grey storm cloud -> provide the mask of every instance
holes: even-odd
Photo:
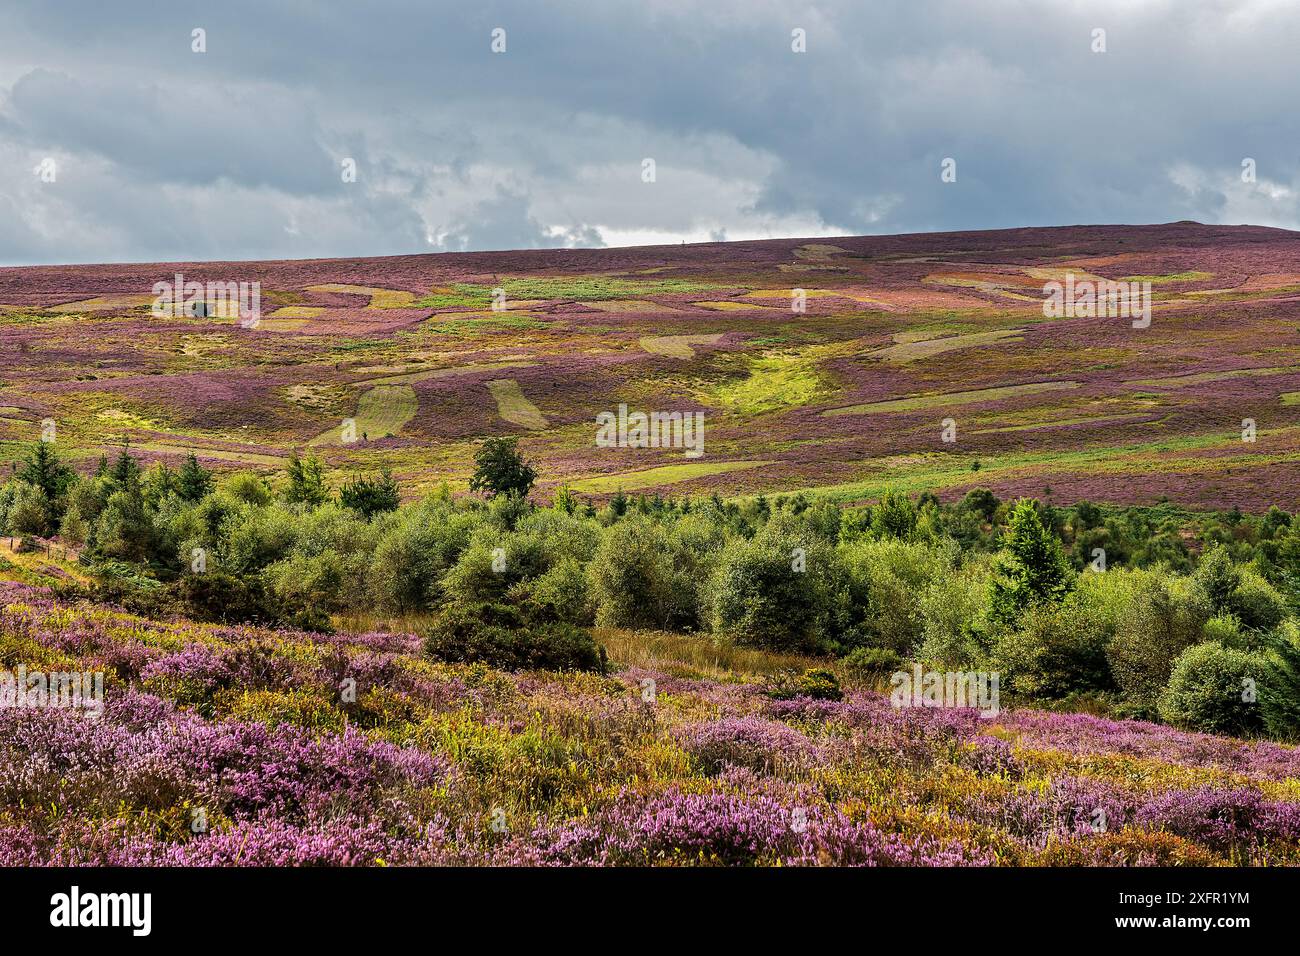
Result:
[[[319,5],[243,0],[214,3],[8,0],[0,18],[0,262],[29,262],[325,256],[796,235],[900,232],[1099,222],[1205,221],[1300,226],[1300,116],[1295,113],[1300,6],[1288,0],[856,0],[602,3],[501,0],[471,5],[394,0]],[[43,183],[33,170],[47,157],[57,163],[57,181]],[[491,52],[491,31],[505,29],[506,52]],[[190,51],[195,28],[206,31],[207,52]],[[956,160],[957,181],[941,182],[941,163]],[[790,49],[795,28],[806,31],[806,53]],[[655,182],[642,182],[642,159],[655,159]],[[1243,182],[1241,162],[1256,161],[1257,181]],[[343,182],[341,163],[355,160],[357,181]],[[1105,30],[1105,53],[1093,52],[1096,29]]]

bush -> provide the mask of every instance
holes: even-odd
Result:
[[[902,657],[892,650],[884,648],[858,647],[842,658],[840,662],[848,674],[859,680],[868,680],[894,673],[902,668],[904,661]]]
[[[1097,620],[1086,613],[1077,600],[1068,599],[1063,605],[1039,605],[1030,607],[1023,615],[1020,629],[999,635],[992,652],[991,668],[999,673],[1008,688],[1027,697],[1048,700],[1063,699],[1072,693],[1108,690],[1113,686],[1106,653],[1109,636]]]
[[[588,630],[563,622],[536,624],[529,622],[515,607],[498,604],[474,604],[452,606],[425,636],[425,649],[430,655],[441,660],[463,663],[481,663],[507,670],[532,669],[606,671],[605,649],[597,644]]]
[[[1251,570],[1242,570],[1239,585],[1229,598],[1229,610],[1236,615],[1245,628],[1271,630],[1280,624],[1286,613],[1286,602],[1283,596],[1264,579]]]
[[[708,588],[709,617],[715,634],[744,645],[787,651],[813,650],[818,647],[820,636],[818,595],[813,576],[808,573],[805,556],[802,571],[793,551],[773,542],[736,540],[727,546],[720,558]]]
[[[589,593],[588,575],[584,567],[573,558],[562,558],[554,567],[528,584],[528,607],[531,614],[537,618],[565,622],[575,625],[589,625],[595,620]]]
[[[986,617],[990,572],[985,559],[967,563],[955,571],[937,574],[920,594],[918,607],[921,623],[921,640],[915,655],[921,660],[958,669],[976,664],[986,651],[987,636],[979,626]]]
[[[1144,573],[1134,578],[1132,596],[1120,612],[1114,636],[1106,650],[1114,680],[1136,713],[1148,713],[1154,710],[1157,698],[1168,681],[1174,662],[1183,651],[1200,641],[1203,628],[1213,613],[1203,592],[1185,579],[1171,579],[1167,582],[1155,573]]]
[[[843,696],[838,680],[833,672],[823,669],[807,669],[799,674],[789,671],[783,672],[768,679],[764,689],[766,695],[775,699],[786,700],[802,697],[827,700],[841,700]]]
[[[889,648],[906,657],[916,652],[925,629],[920,600],[932,583],[951,573],[955,556],[955,546],[944,547],[920,542],[911,543],[899,540],[858,542],[840,551],[846,574],[855,587],[865,591],[863,630],[865,642],[873,646]]]
[[[1166,721],[1182,728],[1209,733],[1239,736],[1256,736],[1267,730],[1263,702],[1271,696],[1280,696],[1283,692],[1275,666],[1261,655],[1226,647],[1216,642],[1195,645],[1182,653],[1175,664],[1170,679],[1159,700],[1159,714]]]
[[[597,624],[603,627],[648,628],[652,629],[687,628],[696,622],[697,583],[674,566],[668,536],[660,523],[644,516],[632,516],[618,521],[606,531],[590,565],[591,594],[597,609]]]

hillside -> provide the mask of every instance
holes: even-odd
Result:
[[[282,469],[291,450],[309,447],[337,469],[389,467],[410,494],[443,481],[464,489],[474,444],[486,435],[519,435],[545,490],[563,483],[599,499],[620,490],[729,496],[808,489],[841,503],[875,499],[886,486],[954,499],[979,484],[1000,494],[1137,504],[1168,500],[1194,508],[1300,507],[1300,340],[1300,236],[1283,230],[1179,223],[606,249],[429,255],[373,259],[0,269],[0,455],[14,461],[52,419],[62,454],[85,469],[125,440],[140,457],[178,462],[190,450],[214,468]],[[1045,318],[1043,285],[1066,276],[1150,281],[1153,299],[1150,328],[1135,328],[1124,318]],[[153,285],[180,273],[189,281],[260,282],[262,313],[255,329],[219,316],[158,318],[150,314]],[[706,442],[699,458],[668,448],[597,447],[596,416],[630,410],[703,412]],[[806,313],[791,312],[795,288],[805,290]],[[1255,442],[1242,441],[1243,420],[1256,422]],[[493,310],[491,290],[504,289],[504,308]],[[957,440],[942,440],[949,419]]]
[[[580,864],[1155,865],[1292,864],[1300,862],[1300,752],[1291,747],[1181,732],[1150,724],[1017,709],[985,720],[970,710],[891,708],[885,695],[852,689],[842,699],[780,698],[763,676],[786,661],[756,653],[721,655],[709,666],[673,662],[683,644],[664,635],[604,633],[622,670],[615,675],[502,672],[488,667],[435,663],[420,655],[415,637],[398,634],[319,634],[150,622],[111,609],[56,601],[41,589],[0,582],[0,655],[47,671],[106,670],[105,707],[99,720],[61,709],[0,708],[0,865],[167,865]]]

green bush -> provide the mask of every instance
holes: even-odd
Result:
[[[1165,578],[1156,573],[1144,572],[1134,578],[1132,596],[1120,613],[1114,637],[1107,648],[1107,655],[1114,679],[1136,714],[1153,712],[1159,695],[1168,681],[1174,662],[1183,651],[1200,641],[1203,629],[1213,612],[1202,590],[1188,583],[1187,579]]]
[[[1262,655],[1225,647],[1215,641],[1191,646],[1180,655],[1173,668],[1168,684],[1160,696],[1158,710],[1163,720],[1182,728],[1209,733],[1242,736],[1257,736],[1266,730],[1265,700],[1284,693],[1276,667]]]
[[[453,605],[425,635],[425,648],[428,654],[441,660],[462,663],[481,663],[508,670],[532,669],[606,671],[605,649],[597,644],[588,630],[563,622],[536,624],[529,622],[516,607],[497,604]]]
[[[999,634],[991,654],[991,669],[1000,673],[1005,686],[1014,693],[1041,700],[1063,699],[1073,693],[1107,691],[1113,687],[1106,651],[1109,635],[1097,620],[1088,615],[1079,601],[1072,596],[1060,605],[1046,604],[1032,606],[1024,612],[1020,629]]]
[[[1285,598],[1271,585],[1254,571],[1243,568],[1238,586],[1229,599],[1229,610],[1236,615],[1244,627],[1262,630],[1270,630],[1278,626],[1285,616],[1287,608]]]
[[[806,552],[802,560],[777,542],[760,540],[735,540],[723,551],[708,587],[708,604],[713,633],[739,644],[786,651],[815,650],[820,644],[820,615],[824,608],[819,606],[816,576],[808,573]]]
[[[834,672],[823,669],[807,669],[801,673],[783,672],[768,679],[763,691],[767,696],[777,699],[786,700],[798,697],[807,697],[826,700],[841,700],[843,695]]]
[[[894,673],[902,668],[904,661],[900,655],[890,649],[869,647],[858,647],[843,657],[840,662],[848,674],[860,680],[867,680]]]
[[[697,581],[674,564],[668,535],[660,523],[648,517],[636,515],[619,520],[606,530],[590,565],[591,594],[597,609],[596,623],[603,627],[663,629],[687,629],[695,625],[698,612]]]

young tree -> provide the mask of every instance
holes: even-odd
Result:
[[[1042,522],[1033,500],[1022,499],[1016,503],[1009,516],[1007,538],[991,588],[990,616],[995,623],[1013,627],[1025,609],[1031,605],[1062,600],[1072,585],[1072,573],[1058,539]]]
[[[877,506],[872,510],[872,530],[879,538],[891,538],[910,539],[915,533],[918,517],[915,505],[906,495],[892,490],[886,490]]]
[[[503,494],[525,497],[531,489],[537,475],[531,464],[524,460],[517,450],[517,439],[512,438],[490,438],[484,441],[476,453],[475,458],[476,469],[470,483],[471,491],[484,491],[493,497]]]
[[[167,496],[176,492],[178,487],[177,474],[164,461],[157,461],[144,477],[143,486],[144,495],[150,507],[156,509]]]
[[[386,468],[378,478],[370,479],[359,475],[344,484],[340,491],[340,503],[369,519],[377,514],[396,510],[400,504],[400,487]]]
[[[202,467],[199,463],[195,454],[191,453],[187,457],[180,469],[177,476],[177,491],[181,498],[190,502],[196,502],[202,499],[211,491],[213,484],[213,477],[212,472]]]
[[[324,478],[324,466],[320,459],[313,455],[303,460],[294,451],[291,455],[287,470],[289,485],[285,492],[285,499],[290,503],[303,503],[313,506],[323,504],[328,497],[329,491]]]
[[[109,472],[109,476],[119,489],[129,489],[138,487],[141,475],[141,468],[139,462],[129,454],[129,442],[124,444]]]
[[[76,473],[70,468],[62,463],[50,442],[35,442],[16,476],[18,480],[40,488],[51,502],[59,499],[76,479]]]

